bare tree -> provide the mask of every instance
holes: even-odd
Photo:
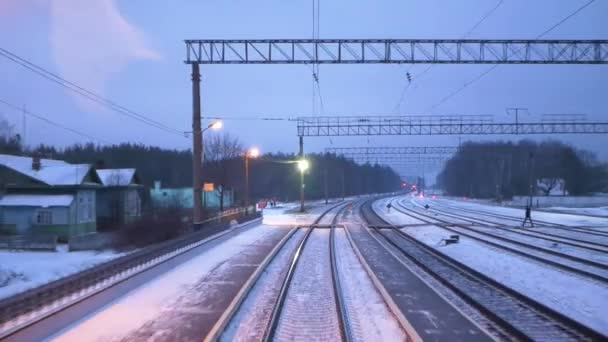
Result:
[[[234,179],[234,177],[229,177],[230,166],[234,164],[235,159],[243,155],[244,151],[243,145],[237,137],[233,137],[229,133],[225,132],[221,134],[212,135],[205,143],[204,148],[204,164],[208,166],[206,169],[206,177],[212,180],[216,183],[220,197],[220,210],[224,210],[224,194],[229,179]]]

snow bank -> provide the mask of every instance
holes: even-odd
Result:
[[[39,286],[46,283],[93,266],[120,256],[124,254],[111,251],[90,251],[68,252],[66,245],[60,245],[57,252],[18,252],[0,251],[0,298],[8,297],[33,287]]]

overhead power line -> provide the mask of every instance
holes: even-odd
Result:
[[[495,64],[482,72],[469,81],[463,84],[462,86],[441,99],[440,101],[433,105],[428,108],[425,112],[429,112],[433,110],[455,96],[461,92],[469,86],[474,83],[481,79],[501,65]],[[542,38],[573,17],[595,2],[595,0],[590,0],[572,12],[552,26],[534,38],[534,39],[538,39]],[[513,53],[518,53],[521,49],[518,50]]]
[[[88,134],[66,126],[51,120],[41,115],[37,114],[13,104],[2,99],[0,99],[0,103],[1,103],[8,107],[20,112],[24,113],[29,116],[33,117],[44,122],[48,124],[62,129],[70,132],[77,135],[93,141],[96,141],[108,144],[112,144],[105,140],[94,137]]]
[[[481,19],[476,22],[461,38],[463,39],[466,38],[478,27],[487,19],[503,4],[504,0],[499,0],[495,6],[483,15]],[[406,92],[409,88],[411,84],[410,80],[404,87],[402,91],[398,102],[395,107],[394,112],[398,113],[400,107],[405,97]],[[436,65],[432,64],[426,68],[422,72],[415,75],[414,79],[420,79],[421,76],[425,74],[432,69]]]
[[[184,136],[182,131],[172,128],[162,123],[127,108],[113,101],[99,95],[73,82],[67,80],[54,73],[47,70],[9,51],[0,47],[0,56],[4,57],[9,60],[39,75],[40,76],[61,86],[94,102],[104,106],[118,113],[126,116],[155,128],[177,135]]]

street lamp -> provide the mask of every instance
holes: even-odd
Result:
[[[218,130],[222,128],[223,128],[223,122],[221,121],[215,121],[211,123],[204,129],[203,128],[203,132],[209,129]]]
[[[204,160],[203,133],[209,129],[217,130],[223,127],[223,122],[218,120],[211,123],[205,128],[201,130],[200,99],[199,88],[200,76],[198,72],[198,68],[196,68],[196,72],[193,72],[193,80],[194,84],[193,93],[194,93],[193,128],[192,135],[193,133],[193,223],[196,227],[202,220],[203,209],[202,176],[202,167]]]
[[[249,204],[249,159],[252,158],[258,158],[260,155],[260,150],[255,147],[251,147],[245,154],[245,206],[246,210],[248,210]]]
[[[310,165],[308,161],[306,159],[302,159],[298,161],[297,162],[297,166],[300,172],[300,212],[304,212],[304,186],[305,188],[304,179],[304,172],[308,170]]]

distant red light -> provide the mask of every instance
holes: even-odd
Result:
[[[436,199],[436,195],[432,195],[432,199]]]

